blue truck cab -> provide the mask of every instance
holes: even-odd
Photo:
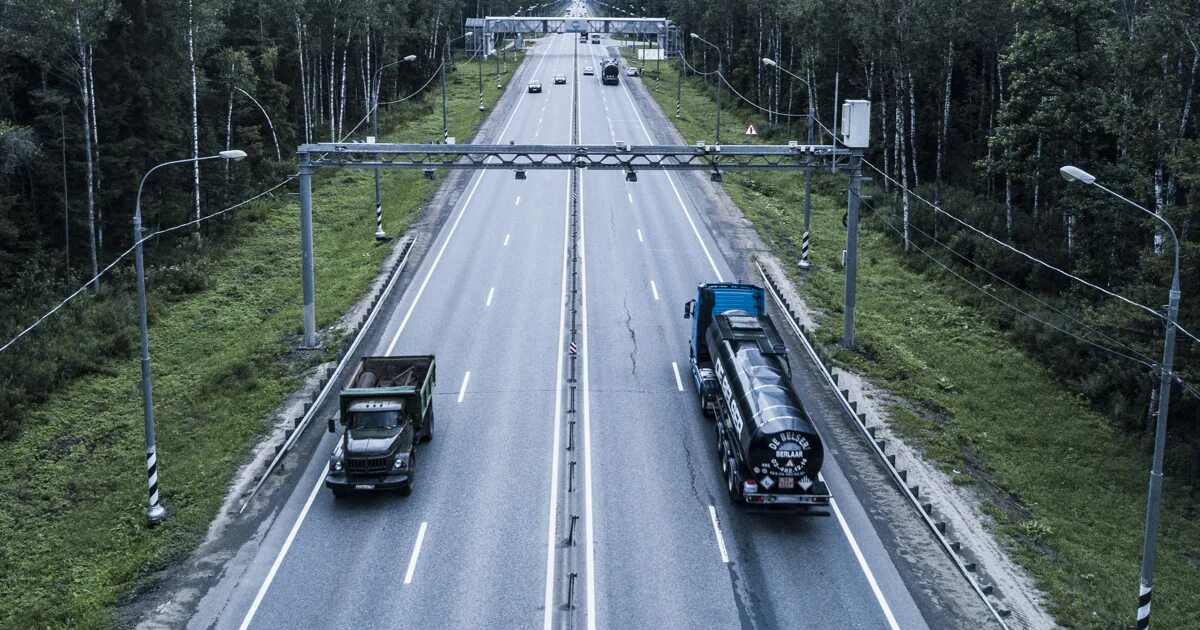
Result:
[[[689,352],[693,378],[705,415],[711,415],[715,413],[719,391],[714,370],[713,360],[706,343],[706,336],[717,315],[729,311],[740,311],[754,317],[765,316],[765,289],[751,284],[727,283],[704,283],[698,285],[696,298],[685,304],[685,318],[691,318],[693,322],[689,345]]]

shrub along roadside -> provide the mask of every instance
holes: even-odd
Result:
[[[113,606],[120,595],[148,579],[152,572],[187,555],[200,540],[224,498],[228,484],[273,410],[296,384],[303,369],[292,349],[300,328],[299,253],[295,198],[282,194],[247,208],[237,216],[237,238],[205,244],[204,256],[188,259],[204,288],[188,295],[163,296],[171,270],[157,269],[149,300],[154,305],[150,339],[153,363],[161,487],[170,518],[155,530],[145,528],[146,483],[136,337],[124,360],[110,362],[103,372],[63,382],[48,401],[31,410],[20,437],[0,447],[0,627],[102,627],[113,625]],[[373,174],[355,170],[319,176],[313,187],[318,326],[328,327],[366,291],[388,249],[374,245]],[[384,174],[385,228],[393,234],[406,228],[437,186],[414,171]],[[441,136],[440,98],[380,117],[388,139],[422,142]],[[466,137],[481,121],[473,65],[463,63],[448,79],[452,133]],[[498,94],[494,81],[485,81],[485,102],[495,104]]]
[[[818,338],[836,361],[911,402],[892,407],[893,425],[945,469],[970,470],[971,477],[955,477],[966,483],[976,480],[999,488],[1007,500],[985,503],[984,511],[996,519],[996,530],[1018,561],[1028,568],[1048,595],[1051,612],[1066,627],[1127,627],[1135,614],[1150,442],[1121,432],[1077,395],[1064,389],[1035,358],[1015,348],[1013,339],[970,305],[979,298],[950,274],[914,270],[908,263],[912,254],[904,252],[879,216],[864,221],[860,241],[856,352],[840,351],[842,286],[841,251],[844,246],[845,176],[822,176],[816,188],[812,217],[814,271],[803,275],[790,264],[792,279],[818,316]],[[1190,586],[1200,582],[1200,527],[1195,518],[1200,506],[1185,478],[1167,477],[1156,576],[1154,621],[1165,627],[1187,627],[1200,618],[1200,593]],[[726,175],[723,186],[781,261],[799,260],[803,176],[772,174]],[[684,80],[682,119],[675,119],[675,66],[664,64],[662,91],[654,93],[651,63],[645,85],[687,142],[713,138],[714,105],[699,80]],[[723,133],[732,143],[745,141],[740,134],[752,120],[762,129],[761,120],[723,103]]]

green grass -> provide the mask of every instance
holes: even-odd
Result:
[[[894,426],[946,470],[970,470],[972,475],[954,474],[953,483],[997,486],[1002,494],[984,510],[996,518],[998,532],[1015,558],[1030,570],[1049,597],[1050,612],[1066,627],[1106,628],[1131,626],[1135,613],[1150,447],[1149,441],[1119,431],[1079,396],[1062,388],[1036,359],[1015,348],[1012,340],[968,304],[967,287],[948,274],[916,272],[905,261],[918,254],[904,252],[879,216],[866,218],[860,234],[856,351],[840,350],[843,279],[840,257],[846,237],[840,221],[845,210],[845,176],[823,175],[816,180],[812,220],[814,271],[803,275],[789,263],[799,260],[803,175],[785,174],[726,175],[724,187],[776,255],[791,268],[792,279],[811,308],[819,310],[817,339],[834,362],[859,372],[908,401],[891,408]],[[1154,606],[1154,624],[1172,628],[1195,627],[1200,616],[1200,504],[1186,479],[1167,477],[1160,535]],[[672,118],[687,142],[713,138],[714,103],[695,80],[684,81],[682,119]],[[750,122],[771,134],[765,120],[728,107],[721,112],[726,142],[745,143],[742,132]],[[664,67],[664,87],[655,97],[671,118],[675,107],[675,68]]]
[[[153,572],[185,557],[201,539],[223,499],[233,475],[282,399],[298,385],[300,373],[322,357],[292,351],[300,333],[299,240],[295,197],[280,195],[239,212],[236,238],[208,242],[196,263],[206,288],[168,303],[155,288],[177,272],[167,268],[150,270],[153,319],[150,332],[161,490],[169,520],[155,530],[145,527],[146,489],[139,367],[135,354],[101,374],[81,378],[56,392],[50,401],[33,410],[20,437],[0,447],[0,628],[113,626],[116,601],[151,580]],[[361,169],[327,173],[314,181],[314,231],[318,326],[327,327],[364,294],[389,249],[375,244],[372,174]],[[406,228],[437,186],[416,171],[384,173],[385,227],[392,235]],[[440,98],[383,115],[384,140],[423,142],[441,135]],[[481,120],[474,66],[462,63],[449,77],[451,135],[468,138]],[[498,95],[494,73],[484,81],[486,104],[493,107]]]

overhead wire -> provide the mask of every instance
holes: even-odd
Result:
[[[27,334],[36,328],[93,284],[97,282],[137,248],[141,244],[154,237],[203,222],[225,214],[263,197],[292,181],[296,176],[292,175],[272,187],[234,205],[209,215],[147,234],[133,244],[115,258],[89,280],[1,346],[0,353],[6,350]]]

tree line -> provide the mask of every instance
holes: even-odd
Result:
[[[1182,326],[1200,335],[1200,311],[1191,307],[1200,296],[1196,221],[1200,216],[1200,134],[1196,119],[1200,57],[1200,4],[1190,0],[810,0],[723,2],[696,0],[616,0],[608,5],[638,14],[667,15],[680,26],[686,62],[700,72],[717,70],[716,51],[687,37],[693,32],[721,48],[726,102],[750,108],[766,120],[767,138],[802,140],[810,86],[818,120],[828,129],[835,123],[835,99],[862,98],[872,101],[872,145],[866,157],[888,177],[865,170],[878,191],[868,210],[897,228],[899,245],[941,252],[942,263],[1020,299],[1022,310],[1050,325],[999,306],[983,295],[975,301],[1068,384],[1121,426],[1138,431],[1152,424],[1153,391],[1162,350],[1163,321],[975,235],[918,199],[917,195],[999,239],[1081,279],[1164,313],[1172,267],[1172,239],[1153,218],[1090,186],[1064,181],[1058,169],[1066,164],[1084,168],[1104,184],[1170,222],[1182,242]],[[1196,394],[1176,384],[1172,406],[1173,445],[1191,454],[1174,462],[1200,478],[1200,408]],[[1200,380],[1198,344],[1181,333],[1174,371],[1191,384]],[[766,56],[805,80],[800,82],[761,60]],[[755,104],[741,103],[729,86]]]
[[[1,343],[72,289],[86,282],[133,243],[131,218],[140,177],[156,164],[242,148],[251,157],[240,162],[217,161],[162,169],[149,180],[141,197],[145,225],[150,232],[201,218],[259,192],[295,172],[294,148],[302,143],[364,138],[370,125],[358,125],[370,111],[372,82],[379,69],[412,54],[417,60],[387,67],[380,75],[379,102],[399,99],[422,87],[438,68],[443,54],[462,48],[465,20],[478,15],[515,13],[523,3],[516,0],[225,0],[147,2],[140,0],[0,0],[0,321]],[[22,405],[39,400],[62,379],[91,370],[107,356],[128,353],[130,343],[121,324],[126,303],[128,276],[120,269],[91,288],[91,315],[76,313],[63,318],[95,328],[94,340],[67,325],[6,354],[0,378],[0,439],[16,434]],[[151,260],[165,266],[201,254],[211,238],[217,242],[234,232],[231,225],[216,220],[191,226],[180,234],[151,241]],[[106,283],[126,283],[109,292]]]

